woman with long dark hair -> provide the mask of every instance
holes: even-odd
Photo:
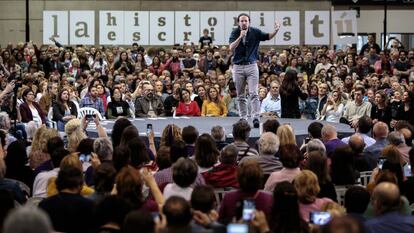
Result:
[[[69,99],[69,90],[65,88],[59,92],[57,100],[53,105],[53,119],[58,122],[57,123],[57,127],[60,132],[63,132],[66,124],[69,121],[77,117],[77,108],[75,104],[71,101]]]
[[[397,115],[397,120],[405,120],[409,122],[410,124],[414,125],[414,116],[413,118],[414,112],[414,93],[410,91],[404,91],[402,97],[402,104],[399,109]]]
[[[281,117],[284,118],[300,118],[300,113],[299,108],[298,97],[305,101],[308,95],[305,90],[304,93],[300,88],[297,81],[297,72],[293,70],[289,70],[285,75],[284,79],[280,88],[281,104],[281,112],[282,110]]]
[[[181,89],[180,94],[180,101],[176,109],[176,115],[179,116],[183,116],[181,115],[188,116],[200,116],[200,109],[196,101],[192,101],[190,95],[190,91],[186,89]]]
[[[297,192],[294,186],[289,182],[285,181],[278,184],[274,190],[273,195],[273,203],[271,213],[268,217],[268,221],[272,232],[285,233],[304,233],[309,232],[309,228],[307,223],[303,220],[300,214],[299,208],[298,197]]]
[[[23,96],[24,102],[19,107],[20,110],[21,120],[23,123],[27,123],[31,121],[35,121],[38,127],[42,126],[41,125],[46,123],[46,118],[45,114],[38,103],[36,102],[35,101],[35,97],[34,92],[30,89],[26,89],[23,93],[22,98]]]
[[[134,67],[131,63],[128,57],[128,55],[126,51],[124,51],[120,53],[120,55],[119,59],[114,65],[114,70],[116,70],[120,72],[123,71],[128,74],[130,74],[134,72]]]
[[[391,113],[391,109],[389,105],[388,104],[388,97],[387,93],[383,90],[378,90],[375,94],[374,104],[372,106],[371,111],[371,115],[372,123],[374,124],[378,122],[378,121],[382,121],[388,125],[390,124],[392,114]]]

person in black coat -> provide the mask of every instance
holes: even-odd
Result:
[[[53,105],[52,107],[53,111],[53,120],[57,122],[57,127],[59,131],[63,132],[65,126],[68,121],[77,117],[77,108],[75,104],[71,101],[69,99],[69,90],[65,88],[64,88],[58,93],[58,97],[57,100]]]
[[[122,96],[121,92],[119,88],[114,88],[111,94],[111,102],[108,103],[106,115],[107,119],[115,119],[121,116],[127,117],[127,118],[131,116],[129,104],[126,101],[122,100]]]
[[[306,90],[304,91],[301,90],[297,82],[297,72],[293,70],[286,71],[285,77],[280,88],[281,104],[281,118],[300,118],[300,113],[299,108],[298,97],[305,101],[308,96]]]

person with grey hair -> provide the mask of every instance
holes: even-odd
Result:
[[[3,146],[6,147],[7,147],[7,145],[12,143],[13,142],[17,140],[14,136],[9,133],[11,128],[11,123],[9,115],[5,112],[0,112],[0,129],[5,131],[7,133],[6,138],[6,143],[8,144]]]
[[[98,156],[101,162],[104,161],[112,161],[113,149],[112,142],[106,137],[101,137],[96,139],[95,138],[93,145],[93,150]]]
[[[387,137],[389,133],[389,129],[387,124],[379,121],[373,127],[373,135],[376,142],[372,145],[364,149],[364,154],[371,159],[369,160],[375,162],[371,165],[375,167],[380,156],[381,152],[389,143],[387,139]]]
[[[229,143],[225,142],[226,138],[225,131],[223,127],[219,125],[215,125],[217,126],[213,126],[211,130],[211,135],[215,141],[216,143],[217,149],[220,150],[224,148]]]
[[[52,224],[47,214],[42,210],[38,208],[28,206],[24,206],[13,210],[8,216],[5,220],[3,229],[2,233],[49,233],[53,232]]]
[[[272,172],[283,169],[282,168],[282,164],[276,156],[275,156],[279,149],[280,142],[278,137],[276,134],[269,132],[265,132],[267,133],[262,134],[258,142],[259,144],[259,155],[258,157],[254,157],[252,158],[256,158],[259,164],[262,169],[264,176],[269,176]],[[250,157],[246,157],[240,162],[241,164],[244,160],[249,158]]]
[[[388,140],[390,144],[396,146],[399,151],[401,155],[401,162],[404,164],[409,162],[409,151],[412,148],[406,145],[404,135],[398,131],[392,131],[388,136]]]
[[[322,153],[323,153],[324,156],[326,156],[326,148],[323,142],[319,139],[311,139],[306,145],[306,153],[308,154],[313,151],[318,151]]]

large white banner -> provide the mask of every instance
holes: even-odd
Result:
[[[76,44],[95,45],[95,18],[94,20],[95,15],[95,11],[70,11],[70,44]]]
[[[151,11],[150,14],[150,45],[170,45],[174,44],[175,35],[174,34],[174,24],[175,26],[174,19],[174,12],[168,11]]]
[[[273,11],[252,11],[251,13],[250,11],[251,22],[251,26],[258,28],[264,32],[269,33],[267,32],[271,32],[274,30],[275,16],[275,12]],[[271,39],[273,40],[269,40],[261,42],[262,45],[275,45],[275,38]],[[280,31],[276,37],[276,38],[280,36]]]
[[[223,11],[204,11],[200,12],[200,37],[204,29],[206,29],[209,31],[209,35],[211,36],[213,40],[213,44],[217,44],[220,45],[224,44],[228,44],[228,38],[225,37],[225,24],[224,20],[225,16],[225,12]]]
[[[126,44],[130,45],[133,43],[137,43],[141,45],[149,45],[149,11],[125,11],[124,14],[124,42],[121,44]]]
[[[275,17],[277,21],[281,24],[281,27],[276,38],[276,44],[279,45],[299,45],[300,43],[300,12],[298,11],[277,11]]]
[[[50,39],[50,37],[53,37],[62,44],[69,44],[68,37],[68,12],[66,11],[44,11],[43,14],[43,44],[49,44],[53,42]]]
[[[305,28],[305,44],[312,45],[326,45],[330,43],[330,29],[329,31],[330,22],[329,11],[305,11],[305,22],[304,26]]]
[[[197,11],[176,11],[175,14],[175,43],[185,44],[190,44],[192,43],[197,44],[200,37],[200,23],[199,12]]]
[[[357,24],[356,11],[333,11],[332,14],[332,35],[333,43],[336,44],[350,44],[357,43]]]
[[[274,39],[262,42],[261,45],[296,45],[300,44],[315,45],[329,45],[331,33],[333,44],[341,44],[356,43],[357,27],[356,15],[354,11],[333,11],[330,19],[330,11],[304,11],[304,22],[300,21],[300,11],[99,11],[95,19],[95,11],[43,11],[43,43],[48,44],[52,43],[49,39],[52,35],[62,44],[80,44],[129,45],[135,42],[141,45],[165,45],[197,43],[206,28],[216,45],[228,45],[229,38],[232,30],[238,26],[237,17],[240,13],[250,14],[251,26],[256,27],[267,33],[273,32],[276,19],[281,25],[280,30]],[[343,33],[354,33],[355,37],[344,37]],[[95,26],[99,27],[97,31],[100,38],[95,38]],[[304,31],[300,30],[302,22]],[[301,33],[305,40],[301,41]],[[338,34],[342,34],[341,38]]]
[[[124,12],[122,11],[100,11],[99,14],[99,24],[100,28],[99,33],[100,37],[99,44],[105,45],[114,44],[123,44],[124,42]]]

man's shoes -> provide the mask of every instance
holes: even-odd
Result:
[[[260,124],[260,123],[258,119],[253,119],[253,127],[255,128],[259,128]]]

